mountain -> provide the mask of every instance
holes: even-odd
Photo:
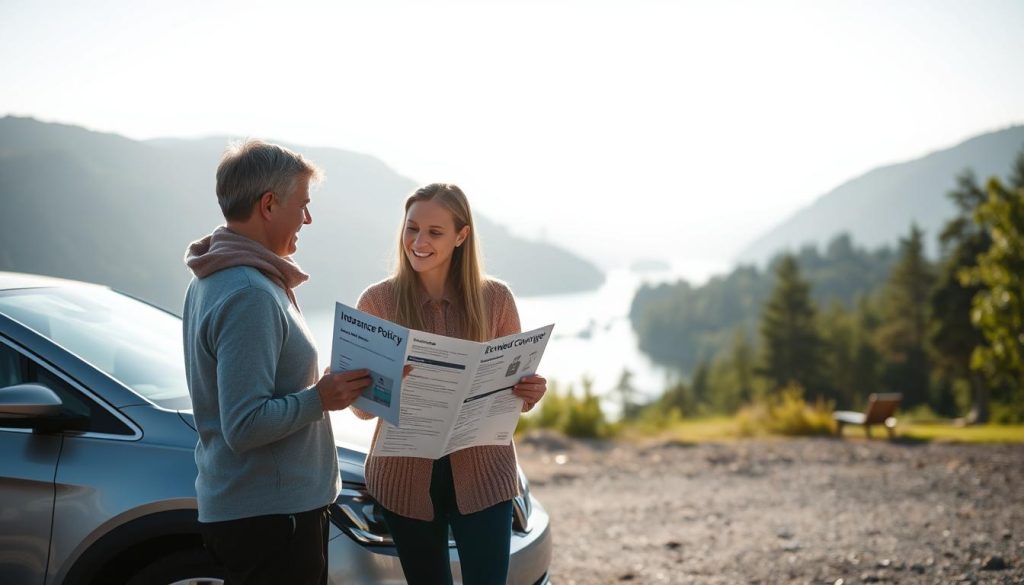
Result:
[[[935,152],[921,158],[872,170],[835,188],[767,233],[750,243],[738,256],[738,262],[763,264],[774,254],[787,249],[793,251],[806,244],[823,245],[837,234],[848,233],[858,244],[873,248],[884,245],[895,245],[899,237],[906,236],[914,221],[924,231],[933,257],[937,249],[936,238],[946,221],[954,215],[954,208],[946,194],[955,187],[955,177],[966,169],[972,169],[982,184],[991,176],[1003,177],[1024,145],[1024,126],[1013,127],[977,136],[953,147]]]
[[[0,120],[0,270],[31,272],[107,284],[177,313],[191,274],[181,262],[188,242],[204,236],[223,221],[215,196],[215,170],[228,138],[218,137],[195,140],[169,139],[138,141],[73,126],[8,116]],[[391,270],[404,199],[418,186],[373,157],[345,150],[288,145],[323,167],[327,180],[313,191],[311,210],[313,224],[303,229],[296,260],[313,278],[296,291],[305,307],[330,308],[336,300],[353,303],[364,287],[387,276]],[[527,295],[570,292],[597,288],[605,276],[590,262],[554,245],[517,238],[497,223],[476,214],[488,273],[507,281],[517,293]]]

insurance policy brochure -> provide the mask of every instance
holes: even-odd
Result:
[[[436,459],[462,448],[485,445],[507,445],[511,439],[524,403],[512,393],[512,388],[522,377],[534,374],[550,338],[554,325],[481,343],[413,330],[337,302],[334,325],[331,368],[334,372],[367,368],[374,381],[352,405],[384,420],[373,453],[383,456],[409,456]],[[405,363],[414,366],[411,373],[403,382],[402,374]]]

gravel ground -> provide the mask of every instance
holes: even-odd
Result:
[[[610,441],[576,441],[549,434],[533,434],[516,441],[521,465],[530,477],[532,490],[551,514],[555,544],[552,574],[557,585],[624,583],[815,583],[819,584],[886,583],[1024,583],[1024,445],[907,444],[882,440],[846,439],[755,440],[697,445],[674,443],[635,444]]]

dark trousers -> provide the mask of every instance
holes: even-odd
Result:
[[[409,585],[451,585],[453,581],[449,560],[448,531],[450,526],[458,549],[464,585],[505,585],[509,566],[512,514],[512,501],[503,502],[474,513],[462,515],[457,508],[450,462],[447,456],[434,462],[430,490],[434,511],[434,521],[425,521],[409,518],[384,510],[384,517],[396,545],[405,577]]]
[[[326,507],[302,513],[259,516],[227,521],[200,524],[205,546],[219,564],[225,567],[227,574],[225,585],[266,585],[286,583],[300,585],[327,585],[327,553],[328,517]]]

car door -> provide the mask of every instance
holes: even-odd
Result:
[[[43,585],[48,562],[55,491],[55,474],[63,438],[60,433],[48,434],[35,433],[30,430],[6,427],[0,421],[0,583],[23,583],[27,585]],[[30,364],[26,357],[0,337],[0,388],[32,381]]]

